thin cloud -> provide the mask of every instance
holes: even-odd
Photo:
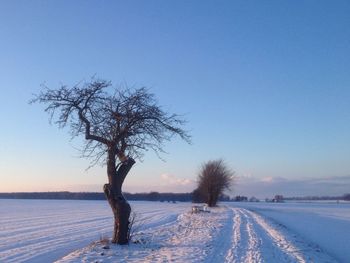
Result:
[[[348,176],[334,176],[314,178],[294,178],[272,177],[256,178],[258,177],[249,177],[249,178],[242,176],[238,178],[236,186],[234,190],[234,194],[253,196],[263,198],[267,197],[271,198],[276,194],[280,194],[291,197],[294,196],[340,196],[350,191],[350,175]]]
[[[160,176],[164,183],[168,185],[179,186],[185,186],[189,185],[194,184],[194,181],[190,179],[180,178],[177,177],[173,175],[166,173],[162,174],[160,175],[162,176]]]

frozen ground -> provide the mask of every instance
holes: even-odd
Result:
[[[136,202],[131,204],[138,215],[138,228],[133,237],[134,243],[122,247],[95,241],[111,232],[112,221],[108,206],[102,201],[40,201],[18,200],[0,200],[0,262],[51,262],[59,258],[58,262],[238,262],[349,262],[350,254],[350,206],[346,204],[303,204],[227,203],[218,208],[212,209],[210,213],[190,214],[191,203],[180,203]]]
[[[82,201],[60,200],[12,200],[0,199],[0,263],[5,262],[52,262],[77,249],[82,248],[97,240],[111,233],[113,221],[111,211],[106,201]],[[176,204],[171,206],[171,209],[166,209],[170,206],[160,203],[138,202],[132,202],[132,207],[146,218],[151,218],[145,226],[150,228],[156,225],[175,221],[178,215],[188,208],[189,204]]]
[[[89,244],[90,242],[99,238],[99,236],[109,231],[111,222],[108,207],[104,206],[102,202],[74,201],[22,200],[0,200],[0,262],[50,262],[73,250]]]

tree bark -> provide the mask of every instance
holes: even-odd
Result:
[[[112,243],[116,243],[121,245],[128,244],[129,240],[129,219],[131,211],[131,207],[125,198],[122,193],[122,185],[124,180],[131,168],[135,163],[133,159],[129,157],[116,168],[115,165],[113,168],[108,166],[113,165],[113,161],[109,162],[109,160],[107,166],[108,171],[109,183],[104,185],[104,192],[109,203],[112,209],[114,217],[114,231],[112,239]]]

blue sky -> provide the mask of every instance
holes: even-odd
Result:
[[[76,158],[80,140],[70,141],[68,132],[49,125],[47,116],[40,105],[27,105],[33,93],[37,93],[42,83],[54,88],[62,84],[71,85],[95,75],[112,81],[117,87],[120,83],[149,87],[164,108],[172,112],[185,114],[193,140],[192,146],[177,139],[166,145],[165,163],[148,151],[143,162],[138,162],[125,183],[125,191],[192,191],[201,162],[222,157],[238,176],[235,193],[265,195],[263,189],[256,188],[254,184],[279,182],[277,191],[290,191],[291,182],[307,182],[326,179],[329,184],[318,184],[308,190],[313,194],[335,194],[331,185],[338,182],[343,188],[336,190],[341,194],[349,189],[350,184],[343,181],[350,175],[350,71],[350,2],[344,1],[175,1],[2,1],[0,11],[0,92],[1,146],[0,157],[1,191],[78,190],[100,190],[107,179],[104,168],[97,167],[85,172],[88,161]],[[305,194],[296,187],[289,195]]]

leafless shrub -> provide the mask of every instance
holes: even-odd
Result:
[[[196,198],[208,204],[209,207],[215,206],[219,198],[224,192],[226,190],[230,190],[234,179],[234,171],[230,170],[227,166],[222,159],[217,160],[209,161],[203,164],[199,173],[198,178],[198,188],[194,192],[195,198]]]
[[[144,244],[146,239],[142,238],[143,232],[141,231],[145,226],[147,222],[147,218],[142,218],[139,213],[133,212],[132,212],[129,219],[129,225],[128,238],[131,242],[139,244]]]

